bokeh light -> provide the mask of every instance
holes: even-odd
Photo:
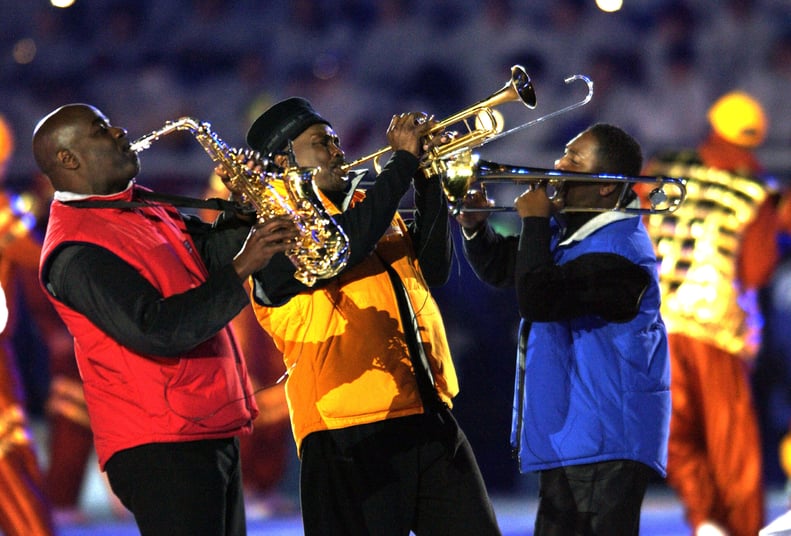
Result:
[[[19,64],[30,64],[36,56],[37,48],[34,40],[30,38],[23,38],[15,43],[12,50],[12,56],[15,62]]]
[[[623,6],[623,0],[596,0],[596,4],[599,9],[605,12],[609,13],[619,11]]]

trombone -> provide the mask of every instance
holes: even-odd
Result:
[[[485,183],[525,184],[534,187],[546,183],[548,196],[553,202],[562,198],[565,182],[605,183],[616,183],[624,185],[615,206],[610,208],[602,208],[575,206],[564,206],[562,212],[602,212],[613,211],[637,214],[661,214],[674,212],[686,198],[685,180],[678,178],[662,176],[629,176],[605,173],[597,174],[515,166],[491,162],[479,159],[478,155],[466,151],[444,162],[445,170],[441,177],[443,189],[449,202],[451,213],[455,215],[461,212],[506,212],[515,210],[514,206],[463,207],[464,198],[477,182],[485,189]],[[643,195],[638,206],[631,206],[634,198],[630,192],[635,191],[627,187],[638,184],[645,185],[651,190],[635,192],[638,196]]]

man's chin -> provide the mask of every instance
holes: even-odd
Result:
[[[325,176],[315,179],[316,184],[321,190],[328,191],[343,191],[347,186],[348,182],[345,176],[336,173],[332,173]]]

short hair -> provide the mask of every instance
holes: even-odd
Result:
[[[605,173],[610,173],[631,176],[640,176],[643,164],[643,156],[640,144],[630,135],[622,129],[614,125],[603,123],[597,123],[585,130],[594,136],[598,144],[597,158],[598,172]]]

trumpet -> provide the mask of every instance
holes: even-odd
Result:
[[[534,88],[530,77],[521,65],[514,65],[511,69],[511,78],[501,89],[475,104],[438,123],[429,131],[429,137],[447,130],[451,126],[461,123],[467,129],[467,133],[452,138],[450,142],[433,148],[426,154],[421,164],[422,172],[427,176],[445,173],[445,162],[455,155],[486,144],[490,142],[587,104],[593,98],[593,83],[587,76],[579,74],[569,76],[563,80],[568,85],[575,81],[583,81],[587,87],[587,93],[584,98],[567,106],[504,131],[504,126],[496,113],[494,108],[508,102],[522,102],[528,109],[535,109],[537,101]],[[343,169],[346,173],[371,159],[378,174],[381,170],[380,158],[392,148],[388,146],[345,165]]]
[[[510,79],[502,88],[486,98],[436,124],[426,136],[430,137],[448,130],[452,126],[461,123],[467,129],[467,133],[452,138],[448,143],[432,148],[425,156],[421,165],[426,176],[430,176],[441,172],[443,159],[463,149],[477,146],[501,132],[504,126],[496,114],[494,108],[507,102],[520,102],[530,109],[535,108],[537,102],[535,92],[530,77],[521,65],[513,65]],[[345,165],[344,169],[345,173],[371,159],[378,174],[381,170],[380,158],[393,149],[389,146]]]
[[[685,179],[663,176],[631,176],[604,173],[600,174],[573,172],[549,169],[523,167],[496,163],[482,160],[477,155],[467,151],[445,162],[446,169],[441,178],[444,191],[449,202],[452,215],[456,215],[461,212],[506,212],[515,210],[514,206],[463,207],[464,198],[478,182],[485,189],[485,183],[524,184],[535,187],[546,183],[548,197],[553,201],[560,200],[566,182],[607,183],[623,184],[619,197],[614,207],[608,208],[573,206],[564,206],[562,212],[604,212],[613,211],[638,214],[661,214],[674,212],[686,198]],[[644,184],[651,188],[640,201],[640,206],[630,206],[633,199],[631,185]],[[643,192],[634,192],[638,195]]]
[[[564,107],[502,132],[490,137],[481,143],[481,146],[528,127],[530,127],[556,116],[571,111],[588,103],[592,98],[594,93],[593,84],[589,77],[581,74],[576,74],[568,76],[564,79],[564,83],[568,85],[577,80],[584,82],[587,87],[587,93],[584,98]]]

